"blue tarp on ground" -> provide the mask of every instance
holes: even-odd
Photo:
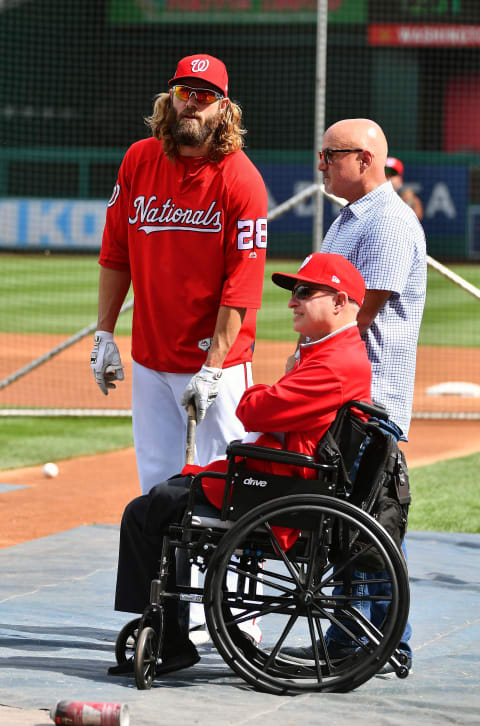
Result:
[[[273,696],[255,691],[231,672],[209,643],[198,647],[203,659],[193,668],[155,681],[151,691],[137,691],[132,679],[113,679],[105,673],[114,660],[113,650],[116,634],[129,617],[113,611],[118,530],[116,526],[98,525],[81,527],[0,551],[0,704],[28,708],[50,708],[59,699],[129,703],[132,726],[206,724],[210,726],[284,725],[335,724],[402,725],[480,724],[480,535],[445,533],[411,532],[407,536],[412,599],[411,620],[413,626],[414,672],[407,680],[373,678],[354,692],[346,694],[309,694],[292,697]]]

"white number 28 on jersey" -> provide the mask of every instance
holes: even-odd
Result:
[[[237,239],[237,246],[239,250],[248,250],[253,249],[254,245],[259,248],[267,248],[267,218],[259,218],[255,220],[238,220],[237,225],[238,232]]]

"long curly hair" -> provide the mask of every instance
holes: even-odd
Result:
[[[219,124],[213,133],[210,141],[208,157],[213,161],[217,161],[222,157],[242,149],[244,145],[243,136],[248,132],[241,126],[242,116],[241,108],[235,103],[229,100],[220,118]],[[178,145],[171,133],[171,126],[177,120],[170,93],[161,93],[156,97],[152,115],[145,118],[145,122],[150,128],[154,137],[163,141],[163,149],[166,156],[172,161],[177,157],[179,152]]]

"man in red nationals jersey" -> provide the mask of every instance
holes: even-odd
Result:
[[[181,471],[184,461],[186,437],[186,405],[195,402],[199,423],[196,444],[196,463],[203,465],[224,455],[228,441],[244,436],[244,429],[234,412],[245,387],[251,384],[251,363],[255,334],[256,310],[260,307],[267,240],[267,193],[260,175],[243,151],[243,134],[240,108],[228,98],[228,74],[221,60],[201,53],[181,59],[169,83],[170,91],[157,96],[152,116],[147,119],[153,136],[133,144],[125,154],[108,208],[100,258],[99,306],[98,325],[90,363],[97,383],[105,396],[124,375],[113,333],[121,305],[132,282],[134,294],[132,338],[133,377],[132,388],[133,431],[141,490],[145,495],[152,486]]]
[[[313,455],[318,442],[333,421],[339,408],[348,401],[355,399],[370,402],[371,368],[364,344],[360,337],[356,318],[364,298],[365,286],[362,276],[350,262],[340,255],[318,253],[308,256],[296,274],[275,273],[272,278],[276,284],[293,292],[288,306],[293,312],[294,329],[310,341],[299,346],[300,354],[296,366],[273,385],[254,385],[244,392],[236,413],[249,433],[243,441]],[[116,610],[141,613],[149,602],[150,582],[156,576],[162,537],[169,524],[180,520],[187,505],[191,476],[202,468],[211,471],[226,471],[226,460],[220,460],[203,467],[184,467],[182,475],[157,485],[146,495],[134,499],[126,508],[122,519],[115,605]],[[199,660],[198,652],[179,623],[177,602],[169,599],[165,603],[165,637],[162,653],[162,663],[157,668],[157,675],[191,666]],[[224,484],[223,480],[205,478],[198,497],[220,508]],[[311,472],[295,471],[284,465],[256,460],[249,463],[250,468],[283,474],[294,473],[298,476],[311,476]],[[128,661],[108,670],[113,675],[133,673],[133,661]],[[296,534],[287,530],[279,540],[287,550],[293,542]],[[170,573],[172,581],[166,584],[169,589],[175,585],[175,573]],[[269,433],[260,434],[259,429]]]

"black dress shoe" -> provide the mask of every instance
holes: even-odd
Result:
[[[286,657],[293,662],[301,664],[308,662],[314,663],[314,658],[313,645],[303,647],[286,647],[281,649],[279,655]],[[333,665],[344,659],[352,656],[355,652],[353,648],[349,647],[344,647],[332,643],[328,648],[329,658]],[[323,647],[321,641],[317,641],[318,651],[322,660]]]
[[[186,643],[179,647],[176,651],[164,656],[161,663],[157,664],[155,674],[157,676],[162,675],[179,670],[191,667],[201,659],[195,646],[191,641],[187,641]]]
[[[114,666],[108,668],[108,675],[134,675],[134,665],[133,658],[129,658],[129,659],[121,663]]]

